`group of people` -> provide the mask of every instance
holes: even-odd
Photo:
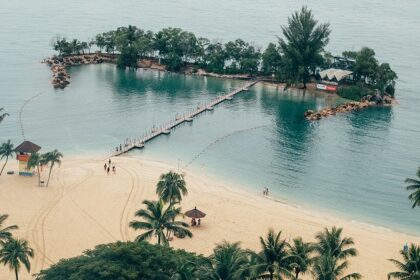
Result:
[[[109,159],[108,164],[106,162],[104,165],[104,169],[106,173],[107,171],[108,176],[111,170],[112,167],[112,170],[113,174],[116,174],[116,168],[115,163],[111,162],[111,159]]]
[[[120,145],[116,147],[115,151],[118,152],[120,151],[121,153],[122,149],[122,145],[120,143]]]
[[[200,226],[201,222],[201,221],[200,217],[197,221],[195,218],[192,218],[191,222],[191,226]]]
[[[269,192],[269,191],[268,187],[264,187],[263,192],[263,196],[268,196]]]

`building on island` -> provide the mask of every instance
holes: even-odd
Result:
[[[353,81],[353,72],[349,70],[338,69],[334,68],[330,68],[330,69],[323,70],[319,72],[318,72],[317,76],[318,80],[317,85],[316,84],[317,89],[333,92],[337,92],[337,87],[341,84],[348,83]]]
[[[37,152],[41,149],[41,147],[30,141],[25,141],[15,148],[15,150],[19,164],[19,175],[24,176],[32,176],[33,172],[29,169],[28,169],[27,165],[31,155]]]

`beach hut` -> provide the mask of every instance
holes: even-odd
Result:
[[[196,219],[200,218],[204,218],[206,215],[205,213],[199,210],[196,207],[193,209],[185,212],[185,214],[187,217]]]
[[[33,172],[32,171],[28,169],[27,164],[31,155],[37,152],[41,149],[41,147],[34,143],[30,141],[25,141],[15,148],[15,150],[19,164],[19,175],[24,176],[32,176]]]
[[[201,222],[201,218],[203,218],[207,215],[205,213],[197,209],[197,207],[195,207],[195,208],[186,212],[185,213],[186,216],[190,218],[192,218],[191,223],[192,226],[200,226]],[[197,221],[195,220],[198,219]]]

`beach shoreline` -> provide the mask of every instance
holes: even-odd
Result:
[[[44,269],[60,259],[80,255],[84,250],[92,248],[97,244],[113,242],[120,240],[134,240],[136,233],[126,226],[134,217],[134,212],[142,206],[141,202],[145,199],[157,199],[155,188],[159,175],[170,170],[177,170],[175,166],[161,162],[130,157],[113,158],[117,168],[117,175],[108,175],[103,171],[104,157],[87,158],[74,156],[64,159],[61,167],[55,167],[52,180],[48,188],[37,187],[37,177],[25,178],[16,175],[0,177],[0,197],[1,211],[10,215],[8,223],[20,225],[16,236],[28,239],[36,254],[31,273]],[[360,255],[350,261],[350,270],[362,273],[366,279],[385,279],[387,272],[393,270],[393,265],[386,259],[398,257],[398,252],[405,242],[420,243],[420,236],[397,232],[383,228],[369,226],[288,203],[264,198],[261,194],[249,192],[229,182],[193,171],[185,170],[185,177],[189,193],[184,199],[181,205],[184,211],[188,210],[196,206],[207,214],[200,228],[193,228],[193,239],[174,239],[172,246],[207,255],[211,254],[214,245],[225,240],[233,242],[239,240],[244,248],[258,249],[258,237],[266,234],[269,228],[283,231],[283,237],[289,241],[294,237],[300,236],[307,241],[314,241],[314,235],[325,227],[343,227],[345,236],[353,237]],[[6,276],[9,271],[1,269],[0,276]],[[7,169],[16,169],[15,163],[11,162]],[[27,275],[22,275],[22,279],[32,279]]]

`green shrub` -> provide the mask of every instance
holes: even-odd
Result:
[[[362,97],[366,96],[367,95],[372,94],[368,88],[358,85],[354,85],[350,86],[340,87],[337,92],[338,95],[344,98],[357,101],[360,101]]]

